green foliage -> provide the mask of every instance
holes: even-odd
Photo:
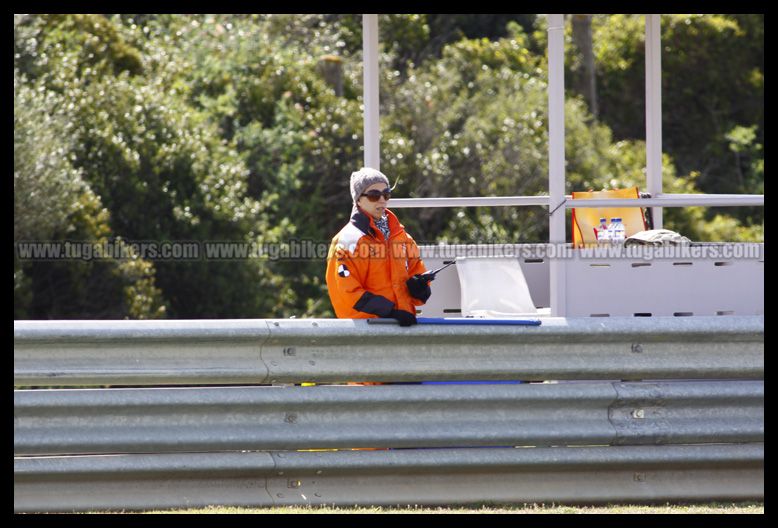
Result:
[[[543,80],[542,61],[525,47],[526,36],[519,32],[517,37],[491,42],[484,39],[463,40],[444,48],[441,61],[410,69],[405,82],[389,73],[384,81],[392,87],[384,100],[385,109],[383,157],[399,180],[400,193],[410,196],[486,196],[546,194],[548,186],[547,117],[547,85]],[[570,99],[566,105],[566,124],[567,190],[610,187],[626,176],[640,182],[644,162],[630,142],[612,143],[610,129],[593,121],[582,100]],[[407,222],[420,240],[455,242],[541,242],[547,239],[547,209],[539,208],[479,208],[459,210],[433,209],[420,211]]]
[[[383,164],[398,179],[398,193],[410,196],[467,196],[536,193],[543,173],[545,132],[541,113],[544,83],[536,78],[536,61],[516,39],[508,38],[493,43],[483,39],[461,41],[443,49],[441,60],[409,68],[407,81],[388,72],[383,82],[390,87],[382,98],[385,118],[383,124]],[[457,213],[447,209],[421,210],[417,222],[410,221],[415,236],[421,240],[452,240],[493,235],[479,232],[474,226],[495,224],[487,219],[493,214],[500,215],[508,211],[461,211]]]
[[[97,243],[104,241],[111,235],[108,211],[82,177],[83,171],[72,164],[75,160],[72,118],[65,109],[64,98],[40,85],[29,86],[14,72],[14,241],[70,240]],[[20,261],[14,254],[14,318],[38,317],[42,316],[62,318],[84,317],[143,318],[164,316],[165,308],[159,291],[155,286],[153,264],[140,259],[129,261],[109,259],[90,262],[57,261],[39,262]]]
[[[14,241],[40,239],[49,239],[57,227],[63,224],[76,207],[78,197],[86,188],[81,176],[81,171],[73,167],[70,155],[72,146],[71,135],[72,124],[63,110],[61,98],[40,86],[30,87],[14,71]]]
[[[83,175],[111,213],[111,228],[124,238],[134,240],[199,240],[264,241],[282,239],[287,233],[283,227],[271,227],[262,203],[247,197],[247,168],[232,144],[220,136],[206,114],[190,106],[167,87],[175,84],[175,74],[141,78],[122,71],[116,75],[99,74],[96,69],[75,68],[40,73],[41,82],[61,91],[72,109],[73,165],[83,171]],[[156,264],[156,280],[170,304],[169,315],[175,317],[215,316],[227,317],[253,313],[274,313],[291,300],[264,295],[280,283],[279,279],[257,259],[225,262],[195,262],[161,261]],[[81,54],[64,50],[55,37],[69,38],[61,26],[69,27],[69,19],[54,18],[42,25],[48,47],[40,50],[40,55],[61,54],[61,63],[78,63]],[[149,69],[157,72],[167,61],[158,49],[149,54],[158,62]],[[149,274],[144,269],[127,269],[127,276],[140,280]],[[131,305],[137,310],[150,304],[144,301]]]
[[[91,242],[95,244],[104,244],[111,240],[132,257],[128,259],[116,259],[107,255],[93,260],[76,260],[34,261],[23,266],[30,278],[31,294],[29,305],[15,304],[15,309],[33,318],[44,317],[61,319],[80,318],[115,319],[130,318],[134,319],[159,318],[166,316],[167,309],[160,290],[156,285],[155,270],[153,263],[139,258],[125,245],[123,240],[113,237],[109,226],[110,215],[93,192],[88,188],[79,198],[76,210],[62,227],[62,231],[54,233],[53,239]]]
[[[49,87],[59,87],[70,78],[74,77],[114,75],[122,72],[137,75],[143,72],[142,58],[139,50],[126,42],[120,29],[103,15],[89,14],[68,15],[16,15],[14,20],[16,64],[24,74],[34,78],[44,73],[50,73]]]
[[[225,18],[213,22],[229,28],[230,37],[225,32],[218,38],[200,37],[169,49],[174,57],[200,65],[186,72],[185,77],[190,105],[202,109],[219,127],[220,136],[232,140],[247,168],[247,195],[261,204],[263,223],[251,229],[252,236],[266,242],[280,242],[291,237],[321,241],[329,239],[344,223],[350,206],[347,176],[355,166],[361,165],[362,115],[348,71],[344,71],[344,97],[338,97],[322,77],[318,65],[322,55],[346,47],[336,34],[324,36],[312,46],[301,42],[315,28],[326,29],[314,17],[299,19],[271,15],[265,19]],[[299,313],[305,299],[326,299],[326,290],[320,278],[323,261],[266,263],[263,268],[273,272],[284,289],[282,297],[288,300],[275,308],[278,316]],[[283,48],[277,49],[280,37],[286,42]],[[332,210],[343,210],[343,215],[333,215]]]
[[[529,33],[536,23],[538,15],[528,14],[427,14],[427,23],[430,29],[430,43],[428,56],[437,57],[440,49],[459,40],[485,38],[489,40],[498,40],[502,38],[511,36],[515,37],[519,27],[523,33]]]
[[[701,191],[709,193],[761,193],[759,171],[764,133],[763,103],[764,99],[763,15],[674,15],[662,15],[662,61],[663,149],[671,155],[680,174],[699,172],[697,183]],[[593,40],[597,63],[597,77],[601,117],[613,130],[616,137],[639,138],[644,136],[645,51],[644,34],[644,17],[636,15],[597,15],[593,22]],[[740,129],[750,129],[749,148],[738,151],[730,148],[732,132]],[[742,220],[749,211],[734,212]]]
[[[427,23],[427,15],[413,14],[393,14],[380,17],[379,24],[379,34],[387,34],[392,35],[392,39],[383,43],[384,48],[393,58],[390,69],[404,72],[408,66],[417,63],[425,57],[430,39],[430,29]]]

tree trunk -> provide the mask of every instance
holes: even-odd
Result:
[[[591,15],[580,14],[572,15],[572,35],[574,43],[581,53],[582,59],[582,66],[575,78],[575,86],[578,91],[583,94],[589,105],[590,111],[596,119],[598,115],[598,109],[596,87],[596,75],[592,36]]]
[[[337,96],[342,97],[343,95],[343,65],[342,60],[340,57],[333,55],[326,55],[321,57],[318,64],[319,70],[325,81],[329,85],[333,88]]]

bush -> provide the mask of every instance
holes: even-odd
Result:
[[[27,86],[15,71],[14,87],[14,242],[38,242],[64,240],[97,243],[106,241],[111,234],[108,212],[82,177],[82,171],[72,165],[74,147],[72,119],[64,109],[64,98],[40,85]],[[88,318],[92,317],[131,318],[162,317],[166,308],[155,284],[153,264],[139,259],[129,261],[110,259],[89,262],[68,260],[38,261],[21,260],[14,254],[14,318]]]

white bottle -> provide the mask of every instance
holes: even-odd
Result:
[[[610,244],[610,234],[609,227],[607,223],[606,218],[602,217],[604,218],[600,218],[600,224],[597,230],[597,240],[598,244]]]
[[[612,225],[611,223],[612,231],[611,236],[613,244],[623,244],[625,240],[625,228],[620,217],[612,218]]]

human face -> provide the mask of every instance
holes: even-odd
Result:
[[[378,201],[372,203],[366,196],[362,196],[358,199],[357,203],[364,211],[375,219],[379,219],[384,215],[388,202],[383,196],[379,197]],[[381,192],[387,189],[386,184],[380,182],[370,186],[363,191],[363,194],[373,190]]]

